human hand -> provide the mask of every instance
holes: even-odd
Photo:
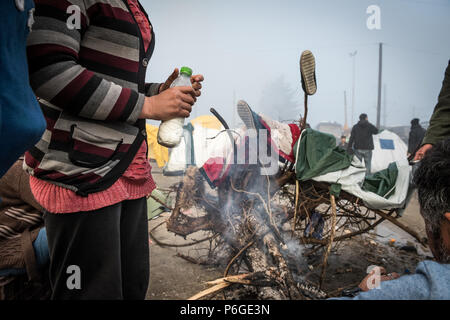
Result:
[[[376,288],[377,285],[384,281],[388,281],[396,279],[400,277],[401,276],[397,273],[393,272],[395,273],[386,274],[386,272],[385,268],[381,267],[375,266],[372,270],[363,280],[360,284],[359,287],[361,290],[365,292],[370,290]]]
[[[179,75],[179,71],[178,68],[175,68],[173,72],[167,79],[160,87],[159,89],[159,93],[161,93],[166,90],[169,89],[173,82],[174,81],[176,80]]]
[[[192,75],[190,81],[191,79],[192,86],[195,92],[193,97],[197,97],[201,96],[201,92],[202,86],[201,82],[205,81],[203,75]],[[162,85],[161,85],[159,89],[159,93],[161,93],[166,90],[169,89],[173,82],[174,81],[176,80],[179,75],[179,69],[175,68],[173,72]]]
[[[176,87],[170,88],[157,95],[150,97],[146,97],[140,118],[141,119],[151,119],[164,121],[182,117],[185,118],[189,117],[192,110],[192,107],[196,100],[195,95],[195,90],[191,87],[185,86],[183,87]]]
[[[422,160],[427,152],[431,149],[432,149],[433,145],[431,144],[424,144],[416,153],[414,159],[414,161],[418,161]]]
[[[195,91],[195,96],[197,97],[201,96],[201,92],[202,86],[201,82],[205,81],[203,75],[195,75],[191,77],[191,80],[192,86]]]

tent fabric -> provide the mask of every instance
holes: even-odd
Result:
[[[190,121],[191,124],[195,127],[196,127],[200,126],[204,128],[218,130],[222,130],[223,127],[219,120],[214,116],[208,115],[202,115]]]
[[[219,170],[223,170],[223,164],[227,162],[227,158],[230,153],[232,154],[233,146],[230,141],[229,136],[217,119],[218,124],[210,119],[216,117],[203,116],[195,119],[187,126],[185,126],[183,136],[179,145],[171,149],[169,159],[163,170],[163,174],[167,176],[172,176],[183,175],[188,166],[194,165],[200,168],[208,161],[211,163],[222,163]]]
[[[168,196],[166,193],[164,193],[158,189],[154,189],[151,194],[151,195],[152,196],[147,199],[147,215],[149,220],[150,220],[156,217],[165,212],[169,212],[171,210],[169,209],[163,205],[163,203],[167,204]]]
[[[146,126],[147,135],[148,149],[148,158],[156,160],[156,162],[159,168],[163,167],[167,163],[169,159],[169,150],[165,147],[160,145],[157,141],[157,136],[159,127],[148,124]]]
[[[351,163],[351,156],[344,150],[336,146],[336,141],[335,136],[310,129],[306,129],[302,134],[296,145],[294,147],[294,153],[296,155],[296,164],[295,162],[297,180],[305,181],[317,176],[336,171],[342,170],[349,167]]]
[[[386,169],[392,162],[396,162],[400,166],[410,166],[407,157],[408,147],[399,136],[392,132],[388,130],[384,130],[378,134],[373,136],[374,143],[374,147],[372,159],[372,173],[380,171]]]
[[[362,189],[368,191],[375,193],[380,196],[385,197],[383,198],[388,198],[395,192],[395,188],[396,182],[398,175],[398,170],[397,166],[395,162],[392,162],[387,169],[377,172],[366,177],[363,184]]]
[[[366,178],[365,168],[362,162],[357,159],[357,157],[353,157],[351,165],[346,169],[319,175],[311,179],[318,182],[324,182],[332,184],[337,183],[341,185],[343,190],[362,199],[366,206],[373,209],[384,209],[388,210],[393,209],[403,208],[405,204],[409,187],[411,171],[407,158],[407,146],[396,133],[385,130],[374,137],[374,147],[372,161],[373,172],[378,172],[388,169],[391,164],[395,163],[398,172],[395,181],[395,186],[388,198],[381,196],[376,193],[363,189],[362,187]],[[392,140],[394,149],[387,148],[382,148],[382,142],[379,140]],[[391,176],[393,181],[394,175]]]

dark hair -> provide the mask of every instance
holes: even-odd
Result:
[[[430,232],[434,234],[440,234],[441,223],[445,217],[445,213],[450,212],[450,137],[434,146],[425,156],[421,161],[414,176],[414,183],[418,189],[419,201],[423,217]]]
[[[417,118],[415,118],[411,120],[411,125],[418,125],[420,122],[421,121]]]
[[[361,120],[366,120],[368,116],[366,116],[368,115],[364,113],[360,115],[359,118]]]

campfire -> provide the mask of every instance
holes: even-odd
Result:
[[[208,241],[208,252],[203,260],[180,254],[179,256],[194,263],[225,266],[223,278],[207,283],[214,286],[194,297],[196,299],[216,293],[226,288],[233,286],[236,298],[251,297],[259,299],[323,299],[329,295],[321,289],[326,277],[326,269],[329,255],[332,249],[337,250],[343,241],[368,232],[384,221],[388,220],[412,235],[419,241],[423,241],[414,231],[398,222],[394,216],[394,211],[372,210],[364,206],[361,200],[343,191],[337,199],[329,192],[330,185],[309,181],[300,185],[296,180],[293,172],[288,164],[275,176],[262,176],[257,165],[242,171],[237,165],[226,179],[215,191],[211,190],[196,167],[189,167],[182,181],[176,188],[175,205],[169,218],[166,223],[168,230],[184,238],[202,231],[210,234],[205,238],[185,245],[189,246]],[[318,267],[322,268],[320,283],[311,283],[306,281],[298,265],[306,256],[320,253],[323,258]],[[313,228],[313,212],[318,213],[324,220],[320,232],[317,227]],[[162,243],[154,238],[157,243],[167,246],[172,244]]]
[[[224,266],[223,278],[207,283],[212,287],[191,298],[198,299],[210,296],[226,289],[232,292],[232,298],[240,299],[248,297],[265,300],[302,299],[323,299],[332,295],[323,290],[329,256],[332,250],[338,250],[343,241],[369,232],[385,220],[389,221],[415,237],[420,242],[424,242],[415,232],[397,221],[394,210],[377,210],[369,208],[360,198],[342,190],[336,193],[332,184],[310,180],[299,182],[296,176],[294,163],[286,161],[275,175],[264,174],[265,167],[260,163],[240,165],[232,165],[229,172],[215,189],[211,188],[198,168],[194,166],[187,168],[182,182],[173,189],[176,195],[169,219],[155,227],[150,234],[158,244],[166,246],[180,246],[161,242],[153,234],[154,230],[165,223],[169,231],[184,238],[200,232],[208,236],[181,246],[191,246],[201,243],[208,243],[207,254],[201,259],[188,255],[178,255],[193,263]],[[320,263],[314,268],[321,268],[320,279],[317,284],[307,281],[304,268],[300,267],[305,258],[312,255],[321,255]],[[305,105],[304,116],[298,123],[298,130],[302,132],[306,129],[306,116],[308,112],[308,95],[305,90]],[[232,131],[216,111],[212,109],[213,114],[222,122],[233,144]]]

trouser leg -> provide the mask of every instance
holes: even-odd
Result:
[[[366,168],[366,173],[368,176],[371,172],[371,166],[372,156],[372,152],[373,151],[369,150],[365,152],[364,156],[364,160]]]
[[[52,299],[81,299],[85,300],[92,299],[123,299],[120,248],[120,220],[122,204],[120,203],[115,205],[103,208],[95,211],[66,214],[56,214],[46,213],[44,216],[47,233],[50,256],[50,280],[52,288]],[[78,275],[81,287],[76,287]]]
[[[123,295],[124,299],[135,300],[141,300],[145,299],[149,281],[149,252],[148,229],[147,206],[146,198],[142,198],[136,200],[124,201],[123,204],[121,222],[121,255],[122,273]]]
[[[363,157],[361,153],[358,149],[356,149],[354,150],[354,154],[361,162],[363,161]]]

